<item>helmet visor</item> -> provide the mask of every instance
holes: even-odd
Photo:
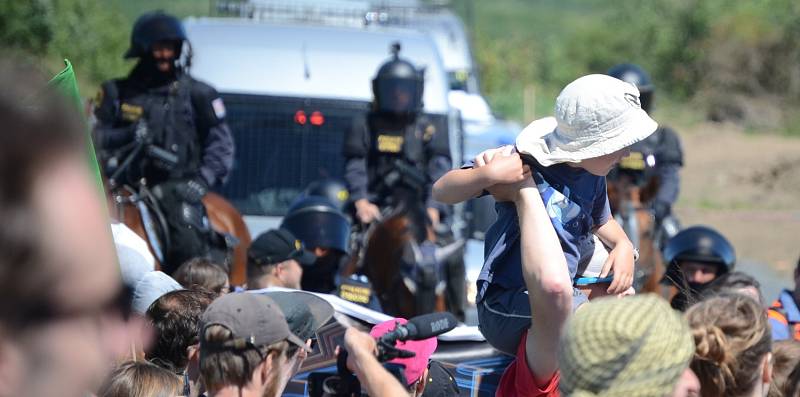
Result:
[[[379,111],[387,113],[401,114],[414,113],[419,109],[421,93],[419,85],[416,80],[406,79],[379,79],[377,82],[375,95]]]

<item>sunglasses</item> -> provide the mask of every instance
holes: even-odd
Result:
[[[131,306],[133,293],[131,288],[124,286],[118,290],[115,295],[104,302],[85,307],[65,309],[59,306],[58,303],[43,299],[30,305],[25,314],[19,321],[20,328],[34,327],[56,322],[84,318],[98,318],[106,316],[117,315],[126,320],[130,317],[132,310]]]

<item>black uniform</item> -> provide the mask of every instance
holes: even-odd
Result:
[[[642,153],[645,160],[652,154],[655,163],[652,172],[659,177],[660,185],[654,201],[656,216],[659,220],[670,213],[671,208],[678,198],[680,181],[679,174],[680,169],[683,165],[683,155],[679,137],[670,127],[660,127],[646,139],[635,144],[631,148],[632,153]]]
[[[404,194],[414,195],[415,199],[420,200],[429,208],[436,208],[442,215],[446,215],[447,207],[431,198],[431,188],[433,183],[451,168],[451,161],[448,136],[446,130],[441,130],[425,116],[419,116],[409,121],[400,121],[371,112],[365,118],[357,119],[348,134],[345,145],[344,154],[346,158],[345,177],[352,202],[364,198],[382,208],[398,204],[391,201]]]
[[[224,182],[231,172],[234,152],[232,135],[224,119],[225,111],[221,98],[212,87],[181,73],[164,74],[154,70],[152,65],[140,62],[127,78],[108,81],[103,84],[95,111],[95,138],[107,175],[113,172],[123,156],[119,153],[137,142],[146,142],[147,148],[116,183],[136,186],[143,177],[159,200],[169,225],[172,244],[165,254],[165,270],[172,270],[187,259],[207,253],[210,230],[201,201],[206,189]]]
[[[653,204],[654,215],[659,226],[664,227],[663,223],[666,218],[670,217],[672,205],[676,202],[679,192],[680,178],[679,172],[683,164],[683,155],[678,135],[671,129],[667,127],[660,127],[651,136],[631,147],[632,159],[634,163],[638,161],[642,163],[639,167],[657,175],[660,181],[660,186]],[[634,85],[639,89],[642,109],[649,113],[652,104],[655,88],[648,74],[639,65],[624,63],[613,67],[608,71],[609,75]],[[620,168],[624,168],[624,158]],[[673,218],[673,222],[677,228],[677,222]],[[665,233],[665,237],[669,237],[670,233]],[[633,164],[634,169],[638,166]]]

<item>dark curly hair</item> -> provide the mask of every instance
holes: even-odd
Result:
[[[214,294],[205,291],[195,290],[176,290],[163,295],[153,302],[147,311],[147,316],[152,323],[155,330],[155,342],[152,348],[146,354],[147,360],[176,373],[182,373],[188,364],[187,348],[200,342],[198,337],[200,317],[214,298]]]

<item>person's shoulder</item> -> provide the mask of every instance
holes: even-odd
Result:
[[[653,134],[661,145],[667,144],[668,145],[680,145],[680,138],[677,132],[672,128],[668,126],[660,126],[658,129],[656,134]]]
[[[192,105],[196,112],[200,125],[206,127],[213,127],[225,121],[226,113],[226,109],[223,100],[217,90],[212,86],[202,81],[187,75],[183,79],[189,86],[190,94]]]
[[[201,80],[199,80],[191,76],[187,76],[186,80],[190,86],[191,92],[193,97],[196,97],[206,99],[210,101],[219,97],[219,93],[214,87],[207,83]]]
[[[101,83],[98,95],[100,96],[95,100],[99,103],[102,103],[103,99],[116,99],[120,96],[120,91],[125,91],[130,85],[129,79],[126,77],[121,78],[115,78],[106,80]]]
[[[670,126],[664,125],[659,125],[658,130],[657,128],[657,133],[669,136],[677,136],[677,132]]]

